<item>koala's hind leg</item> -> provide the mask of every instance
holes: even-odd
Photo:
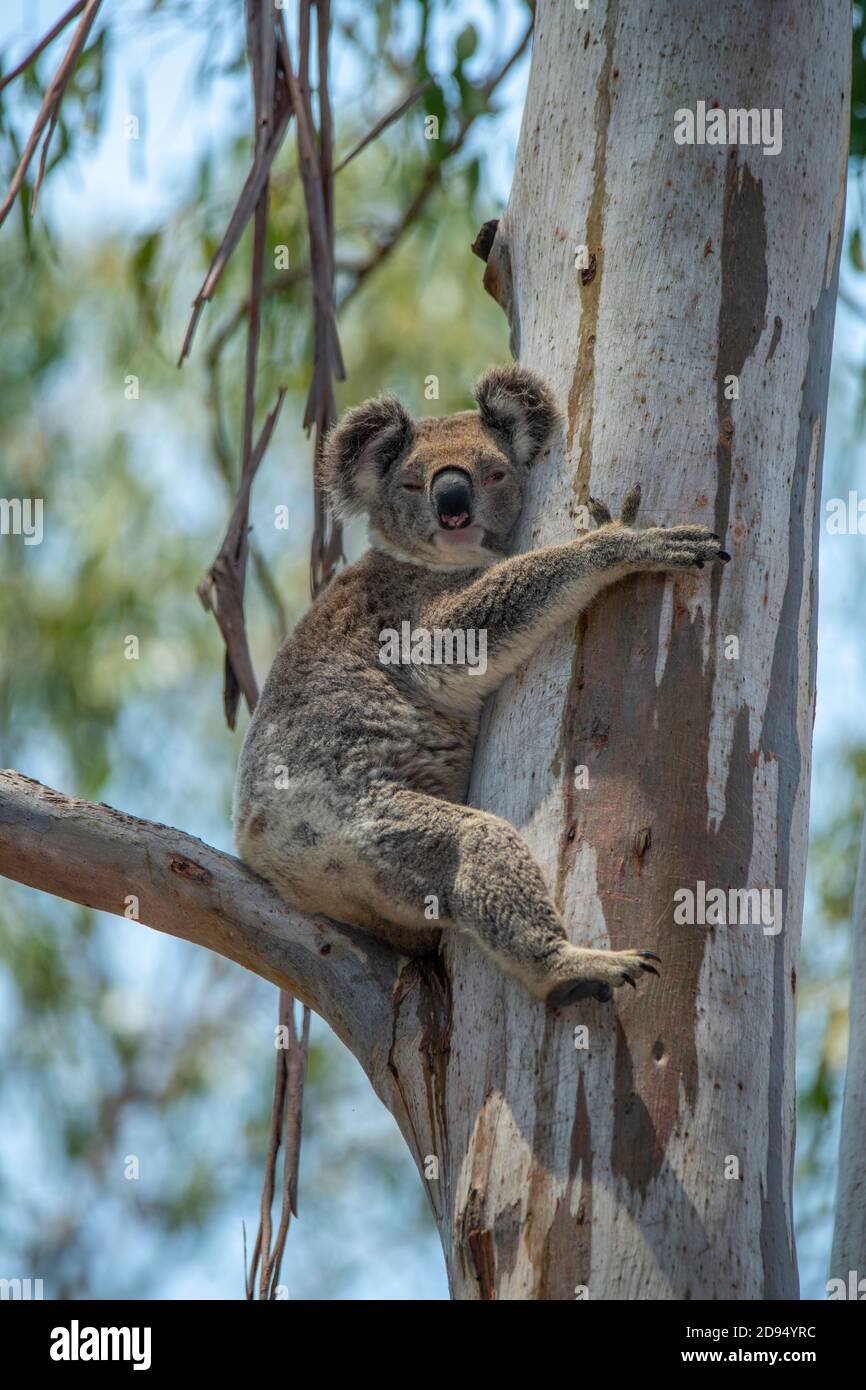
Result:
[[[614,988],[635,981],[642,972],[658,973],[650,962],[659,958],[647,950],[612,951],[583,949],[572,946],[545,886],[542,873],[517,831],[505,821],[484,812],[397,787],[377,797],[373,816],[364,819],[364,856],[376,880],[400,903],[401,916],[417,911],[420,920],[433,898],[442,926],[455,926],[471,933],[504,970],[520,979],[532,993],[552,1006],[562,1006],[588,996],[608,1001]]]

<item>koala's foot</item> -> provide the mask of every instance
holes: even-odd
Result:
[[[569,947],[557,966],[554,978],[545,995],[545,1002],[550,1009],[564,1007],[584,998],[594,998],[602,1002],[609,1001],[615,988],[625,984],[636,988],[636,980],[642,972],[659,975],[650,961],[661,961],[658,955],[647,949],[617,951],[591,950]]]

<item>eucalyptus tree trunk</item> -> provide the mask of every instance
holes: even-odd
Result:
[[[513,353],[552,382],[568,415],[561,449],[534,476],[519,548],[574,537],[589,494],[614,504],[639,480],[643,523],[705,522],[727,538],[732,564],[697,577],[635,577],[608,592],[580,622],[548,643],[491,703],[478,754],[470,799],[519,827],[542,865],[576,944],[599,947],[651,946],[663,956],[662,976],[603,1005],[591,1001],[551,1017],[461,938],[445,945],[451,1007],[430,980],[396,1028],[387,1098],[429,1174],[455,1299],[779,1299],[799,1293],[791,1214],[794,1119],[794,1029],[815,689],[817,512],[845,182],[851,18],[842,0],[781,8],[767,0],[639,5],[591,0],[588,9],[541,0],[512,194],[491,249],[484,282],[510,315]],[[781,890],[783,913],[745,925],[678,925],[673,906],[704,888]],[[700,134],[712,108],[765,108],[765,144],[741,144],[677,143],[690,109]]]
[[[836,1289],[836,1296],[862,1298],[866,1288],[866,823],[864,819],[854,905],[850,977],[849,1042],[839,1154],[835,1225],[830,1272],[831,1278],[843,1281]]]

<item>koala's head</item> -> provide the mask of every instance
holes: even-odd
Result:
[[[345,517],[366,512],[374,541],[401,557],[426,565],[464,567],[489,565],[507,552],[508,541],[520,513],[527,474],[560,419],[553,393],[532,371],[515,365],[493,369],[483,376],[474,389],[478,409],[438,419],[413,420],[394,396],[371,400],[350,411],[328,436],[322,455],[321,479],[337,514]]]

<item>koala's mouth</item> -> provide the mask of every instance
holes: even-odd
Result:
[[[482,527],[475,525],[463,526],[458,529],[440,529],[435,532],[433,537],[434,545],[442,551],[447,552],[469,548],[480,548],[484,538],[484,531]]]

